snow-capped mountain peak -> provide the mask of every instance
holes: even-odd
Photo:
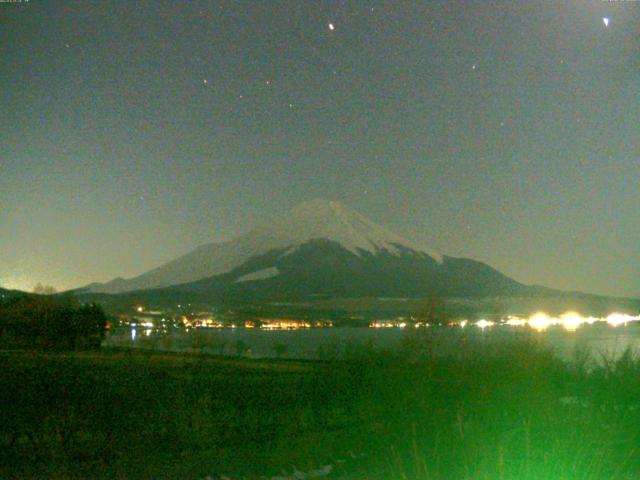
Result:
[[[273,248],[298,245],[313,239],[326,239],[337,242],[346,249],[357,255],[362,251],[374,252],[387,249],[390,253],[399,254],[399,247],[404,247],[420,253],[420,248],[409,241],[373,222],[357,212],[336,201],[317,199],[300,204],[281,217],[276,219],[273,223],[259,227],[248,234],[247,237],[252,237],[262,245],[269,245]],[[427,253],[439,263],[442,259],[441,255],[434,253]]]
[[[114,293],[135,290],[162,287],[195,281],[231,271],[249,259],[276,249],[286,251],[285,255],[294,252],[299,247],[313,240],[322,239],[332,241],[358,256],[363,252],[378,253],[385,250],[392,254],[399,255],[402,250],[429,256],[440,264],[443,258],[440,254],[426,252],[411,242],[378,225],[360,214],[338,202],[319,199],[300,204],[271,222],[266,223],[231,241],[204,245],[181,257],[131,279],[115,281],[104,284],[93,284],[87,287],[89,291]]]

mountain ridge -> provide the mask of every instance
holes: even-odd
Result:
[[[144,273],[129,279],[118,278],[106,283],[92,283],[82,288],[83,291],[99,293],[118,293],[143,289],[160,288],[199,280],[228,272],[253,256],[278,248],[294,248],[311,240],[323,238],[337,242],[353,253],[359,255],[363,252],[387,251],[396,254],[400,251],[397,245],[431,256],[437,263],[443,259],[441,254],[422,250],[412,242],[375,223],[357,212],[336,201],[331,200],[315,199],[298,205],[269,223],[262,224],[232,240],[201,245],[190,252]]]
[[[315,239],[301,245],[295,250],[287,253],[286,249],[268,251],[263,255],[254,257],[230,272],[193,282],[169,287],[165,290],[187,294],[200,294],[209,301],[217,301],[251,299],[255,301],[296,300],[319,296],[340,298],[370,296],[378,297],[391,296],[402,296],[415,297],[430,295],[455,296],[483,296],[499,293],[518,294],[527,292],[530,288],[509,278],[486,264],[469,259],[444,256],[437,261],[429,255],[399,246],[398,251],[393,253],[386,249],[375,252],[362,251],[357,255],[336,242],[324,239]],[[271,269],[271,274],[263,277],[251,278],[254,274]]]

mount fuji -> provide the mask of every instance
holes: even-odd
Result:
[[[91,284],[81,290],[86,293],[119,293],[153,289],[157,295],[161,290],[171,297],[193,294],[209,300],[242,299],[268,300],[313,297],[401,296],[406,297],[430,295],[480,296],[524,293],[531,288],[511,279],[483,263],[469,259],[452,257],[425,250],[336,201],[314,200],[299,205],[284,215],[231,241],[204,245],[181,257],[131,279],[116,279],[104,284]]]

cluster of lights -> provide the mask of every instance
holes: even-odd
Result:
[[[481,319],[474,322],[464,319],[454,324],[464,329],[469,323],[483,330],[497,324],[515,327],[523,327],[527,326],[536,331],[541,332],[553,326],[560,326],[571,332],[575,331],[582,325],[586,324],[590,325],[599,322],[605,322],[611,326],[616,327],[640,320],[640,315],[632,315],[624,313],[614,312],[605,317],[585,317],[574,311],[568,311],[559,316],[551,316],[543,312],[538,312],[528,317],[509,316],[502,320],[496,321]],[[249,320],[244,322],[243,327],[248,328],[258,327],[265,330],[287,330],[315,327],[320,328],[333,326],[333,322],[326,320],[317,321],[313,323],[304,320],[282,319],[262,319],[260,323]],[[212,317],[190,318],[183,314],[180,320],[185,328],[236,328],[235,324],[228,325]],[[403,316],[393,320],[378,320],[370,323],[368,327],[379,329],[383,328],[430,327],[430,323],[422,322],[406,322]],[[149,334],[154,325],[151,321],[129,324],[134,328],[138,326],[146,328],[145,334]],[[141,313],[147,310],[142,306],[137,306],[136,311]],[[165,323],[164,317],[161,323]]]
[[[495,325],[495,322],[486,320],[485,319],[481,319],[475,323],[476,326],[484,330],[486,328]]]
[[[312,326],[310,322],[302,320],[278,319],[272,319],[270,320],[262,320],[260,328],[264,330],[294,330],[304,328],[311,328]],[[316,323],[315,327],[322,327],[327,325],[320,325]]]
[[[534,330],[540,332],[547,330],[550,326],[561,326],[566,330],[571,332],[575,331],[582,325],[586,324],[590,325],[599,322],[607,323],[614,327],[627,324],[631,322],[640,321],[640,315],[635,316],[623,313],[612,313],[605,317],[585,317],[574,311],[568,311],[557,317],[551,316],[543,312],[539,312],[527,317],[508,316],[505,320],[494,321],[483,319],[473,322],[466,320],[459,320],[454,324],[462,328],[471,324],[483,330],[494,325],[505,325],[515,327],[524,327],[528,326]],[[370,322],[369,327],[378,329],[391,328],[403,328],[410,326],[417,328],[431,326],[427,323],[418,322],[416,323],[407,323],[403,321],[389,320],[379,320]]]
[[[578,313],[573,311],[569,311],[557,317],[551,316],[543,312],[539,312],[527,318],[516,317],[512,316],[508,317],[504,324],[516,327],[528,326],[537,331],[542,332],[552,326],[561,326],[568,331],[576,331],[581,325],[586,324],[590,325],[596,322],[605,322],[614,327],[636,321],[640,321],[640,315],[635,316],[622,313],[612,313],[606,317],[599,318],[595,317],[584,317]],[[496,323],[485,320],[480,320],[474,324],[483,329]]]
[[[181,318],[181,322],[185,328],[224,328],[225,326],[223,323],[211,317],[201,318],[193,318],[191,319],[184,315]]]
[[[378,329],[387,328],[404,328],[410,326],[417,328],[430,326],[430,324],[422,322],[408,323],[406,321],[386,320],[378,320],[369,323],[369,328],[374,328]]]
[[[399,327],[399,324],[393,321],[374,321],[369,324],[370,329],[371,328],[378,328],[376,329],[385,328],[390,328]]]

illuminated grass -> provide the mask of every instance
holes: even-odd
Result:
[[[254,361],[206,356],[117,351],[90,354],[52,355],[0,353],[0,401],[3,430],[0,436],[0,478],[205,478],[258,478],[297,468],[308,471],[321,465],[334,465],[335,478],[372,479],[628,479],[640,476],[636,446],[640,444],[640,363],[631,352],[595,367],[583,351],[578,362],[567,365],[533,341],[504,338],[494,342],[476,342],[445,329],[438,335],[419,333],[405,341],[402,351],[382,352],[370,347],[353,348],[348,357],[316,362]]]

